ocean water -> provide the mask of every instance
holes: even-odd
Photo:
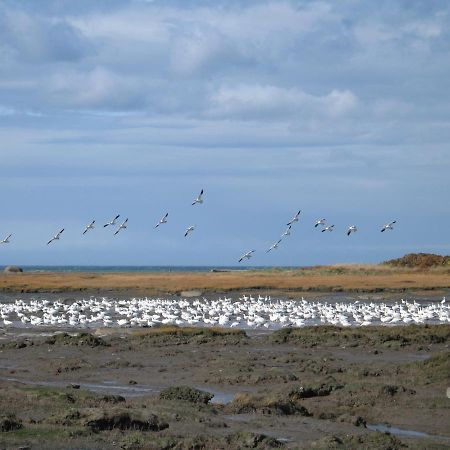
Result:
[[[167,272],[192,272],[203,273],[210,272],[215,270],[220,271],[238,271],[256,269],[268,269],[273,267],[249,266],[91,266],[81,265],[45,266],[31,265],[33,266],[21,266],[25,272],[56,272],[75,273],[84,272],[107,273],[117,273],[121,272],[142,273]],[[283,267],[283,269],[288,269],[294,267]]]

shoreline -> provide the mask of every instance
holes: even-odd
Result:
[[[185,291],[199,290],[203,293],[220,292],[228,293],[242,291],[259,291],[270,294],[300,295],[304,293],[383,293],[424,292],[436,294],[450,290],[450,272],[449,268],[417,269],[403,269],[373,265],[328,266],[299,269],[277,269],[249,270],[226,272],[147,272],[143,273],[131,272],[79,272],[75,273],[59,272],[27,272],[11,274],[0,274],[0,292],[9,293],[31,293],[98,292],[119,292],[128,291],[149,295],[179,295]]]

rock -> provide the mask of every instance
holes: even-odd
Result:
[[[7,432],[17,430],[22,428],[23,426],[21,421],[17,419],[14,415],[8,415],[6,416],[0,416],[0,431],[3,432]]]
[[[6,266],[4,269],[4,273],[10,274],[15,273],[22,273],[23,271],[23,269],[17,266],[11,265],[10,266]]]
[[[186,401],[192,403],[200,403],[207,404],[214,396],[213,394],[186,386],[173,386],[165,389],[161,391],[160,395],[160,399],[167,400],[177,400]]]
[[[168,428],[168,424],[160,421],[160,419],[154,414],[140,414],[124,409],[113,409],[111,410],[94,410],[87,418],[84,425],[94,431],[113,430],[113,429],[126,430],[155,431],[159,431]]]

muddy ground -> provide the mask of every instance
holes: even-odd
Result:
[[[203,329],[170,327],[154,329],[103,329],[84,331],[0,329],[0,449],[111,449],[242,449],[246,448],[329,449],[450,449],[450,401],[446,391],[450,384],[450,325],[431,326],[375,327],[358,328],[310,327],[262,333],[220,329]],[[372,429],[390,427],[390,434]]]

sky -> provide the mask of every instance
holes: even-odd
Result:
[[[286,266],[382,261],[411,252],[450,253],[448,226],[450,219],[450,3],[430,0],[328,1],[181,0],[177,1],[0,0],[0,178],[1,200],[0,239],[12,232],[11,243],[0,245],[0,264],[36,265],[234,265],[246,250],[256,249],[251,265]],[[275,252],[265,253],[284,231],[287,221],[301,208],[300,220]],[[110,227],[101,226],[117,214],[129,219],[129,228],[114,236]],[[319,217],[336,226],[333,233],[322,233],[312,225]],[[381,225],[397,219],[395,231],[380,233]],[[206,191],[203,205],[190,205],[202,188]],[[169,223],[154,230],[155,223],[168,211]],[[48,239],[63,227],[62,239],[47,246]],[[97,227],[83,236],[84,226],[95,218]],[[359,231],[347,238],[346,228],[355,224]],[[194,233],[184,239],[185,228],[194,224]]]

